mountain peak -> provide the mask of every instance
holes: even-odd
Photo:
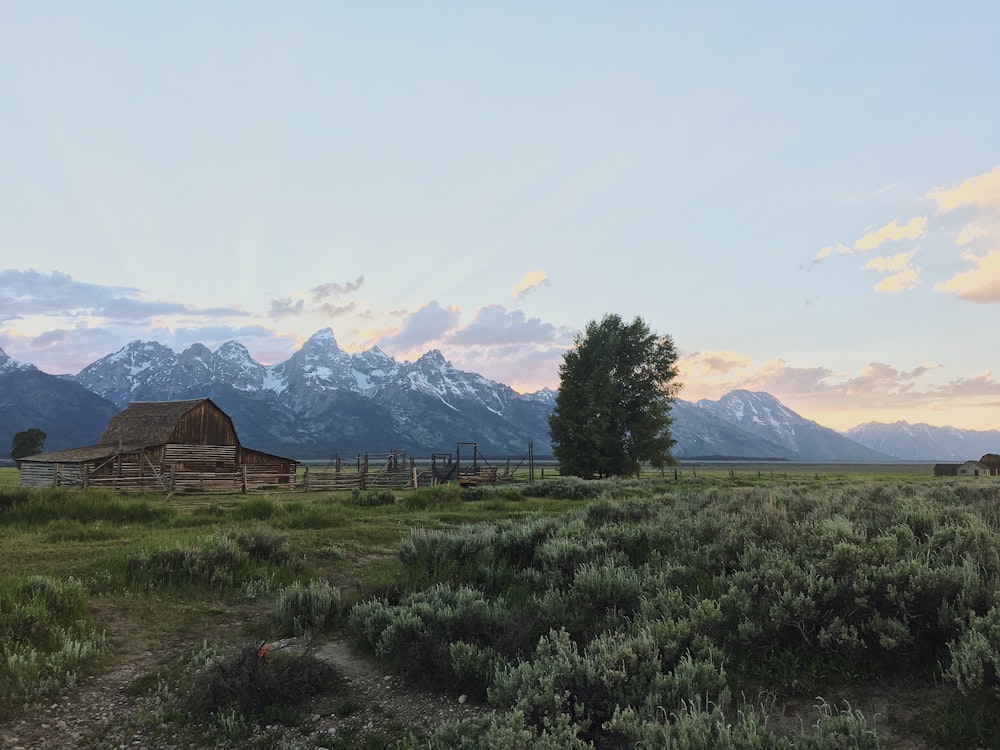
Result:
[[[449,364],[448,362],[440,350],[436,349],[432,349],[422,355],[417,361],[418,363],[423,362],[441,365],[445,365]]]
[[[247,362],[253,362],[253,359],[248,350],[243,344],[234,340],[223,344],[215,351],[215,355],[220,358],[227,361],[240,363]]]
[[[307,340],[306,345],[313,344],[320,344],[335,349],[339,348],[333,331],[330,327],[326,327],[317,331]]]
[[[33,365],[19,361],[9,356],[0,348],[0,372],[9,371],[35,369]]]

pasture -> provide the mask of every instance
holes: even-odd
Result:
[[[941,748],[1000,746],[1000,485],[994,480],[934,479],[928,466],[732,465],[707,463],[634,480],[590,482],[552,476],[531,486],[459,488],[453,485],[407,492],[287,493],[272,496],[120,495],[99,491],[18,489],[13,469],[0,469],[0,632],[6,645],[0,665],[0,734],[51,701],[70,701],[82,680],[136,663],[142,667],[124,688],[130,710],[75,737],[76,747],[105,747],[136,736],[147,746],[294,747],[580,747]],[[347,644],[379,669],[417,690],[472,702],[484,710],[460,723],[418,728],[398,719],[372,727],[361,720],[371,696],[353,695],[344,680],[314,658],[332,643]],[[337,731],[324,730],[316,717],[337,717]]]

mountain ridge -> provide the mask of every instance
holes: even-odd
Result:
[[[259,364],[240,342],[228,341],[213,351],[198,342],[178,353],[155,341],[134,341],[82,368],[77,375],[47,376],[32,365],[11,359],[0,348],[0,373],[22,378],[34,371],[37,389],[46,377],[64,381],[99,399],[88,404],[90,419],[105,421],[80,433],[90,435],[103,429],[109,407],[123,409],[131,402],[210,397],[233,418],[242,443],[263,450],[305,459],[329,458],[336,452],[403,450],[427,453],[448,450],[456,442],[477,441],[485,455],[523,455],[531,441],[536,456],[551,454],[547,421],[558,393],[548,388],[522,395],[504,384],[454,367],[440,350],[430,350],[414,361],[399,362],[377,347],[350,355],[339,348],[332,328],[320,329],[285,361],[272,365]],[[966,449],[961,461],[1000,450],[1000,435],[921,426],[925,438],[903,451],[893,431],[863,425],[843,434],[804,418],[767,393],[735,389],[717,400],[674,401],[673,418],[674,455],[681,460],[714,456],[762,460],[835,461],[951,460],[958,449],[950,444],[935,454],[934,440],[950,439]],[[4,413],[5,403],[0,403],[0,440],[8,440]],[[74,404],[85,397],[77,390],[57,396]],[[993,442],[993,448],[971,456],[971,448]],[[46,451],[68,446],[59,441],[46,443]],[[18,425],[31,416],[21,414]]]

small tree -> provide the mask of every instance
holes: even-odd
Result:
[[[560,387],[549,422],[553,451],[562,473],[590,478],[637,474],[645,461],[660,469],[673,460],[669,450],[675,441],[670,436],[670,407],[680,384],[675,384],[677,355],[670,337],[653,333],[639,316],[626,325],[619,315],[609,314],[599,322],[591,321],[566,354],[560,369]]]
[[[20,459],[41,453],[47,435],[43,430],[36,428],[31,428],[17,433],[13,437],[11,447],[11,458],[16,462],[19,469],[21,463]]]

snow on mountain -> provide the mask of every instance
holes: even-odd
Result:
[[[219,347],[215,352],[214,374],[216,378],[229,383],[236,389],[242,391],[249,391],[278,390],[278,380],[270,377],[270,369],[256,362],[251,356],[246,347],[236,341],[230,341]]]
[[[8,355],[0,347],[0,372],[8,372],[34,370],[34,365],[22,362],[13,358]]]
[[[85,367],[72,380],[123,408],[133,400],[164,400],[148,397],[151,392],[160,391],[168,384],[179,356],[167,347],[156,342],[134,341],[112,354],[106,356]]]
[[[546,387],[531,393],[524,394],[524,398],[530,400],[546,404],[551,408],[555,406],[555,401],[558,391]]]
[[[728,393],[718,401],[700,400],[696,406],[758,438],[781,447],[787,456],[801,460],[838,461],[879,461],[891,458],[885,454],[860,444],[832,430],[800,416],[768,393],[735,390]]]
[[[414,361],[399,363],[377,347],[352,355],[341,350],[331,329],[320,330],[284,362],[269,366],[255,362],[243,344],[227,342],[214,351],[196,343],[179,354],[156,342],[136,341],[82,369],[76,377],[65,377],[122,408],[131,402],[209,396],[232,416],[242,440],[258,449],[302,457],[328,457],[338,450],[445,450],[456,441],[476,440],[488,454],[516,454],[533,441],[537,456],[550,452],[548,421],[557,393],[547,388],[525,396],[478,374],[456,369],[439,350],[430,351]],[[920,425],[862,425],[843,435],[800,416],[769,394],[737,389],[717,401],[675,402],[672,430],[677,458],[714,456],[815,461],[963,460],[1000,452],[1000,432],[981,433]],[[0,373],[34,367],[14,361],[0,350]]]
[[[390,447],[401,449],[442,450],[455,441],[475,440],[501,454],[525,450],[529,441],[535,443],[537,454],[549,452],[547,417],[551,407],[544,402],[524,398],[505,385],[476,374],[458,370],[436,349],[411,362],[399,363],[377,347],[351,355],[340,349],[331,329],[319,330],[285,361],[269,367],[255,362],[241,343],[227,342],[214,352],[197,343],[178,355],[158,344],[136,341],[86,367],[73,380],[124,408],[129,402],[210,396],[232,416],[243,441],[278,453],[285,446],[294,446],[300,456],[302,445],[314,445],[326,456],[331,444],[347,442],[384,451]]]
[[[922,423],[912,424],[905,421],[899,421],[891,424],[871,422],[856,426],[844,434],[859,443],[902,460],[927,461],[950,461],[961,462],[979,458],[988,453],[1000,453],[1000,431],[995,430],[983,431],[964,430],[945,426],[934,426]]]
[[[735,425],[748,432],[795,451],[798,445],[796,431],[814,423],[803,418],[791,410],[770,394],[743,390],[735,390],[726,394],[718,401],[703,399],[697,402],[697,406],[728,422]]]

